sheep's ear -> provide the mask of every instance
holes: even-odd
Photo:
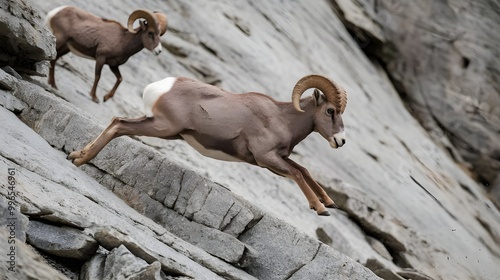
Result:
[[[140,25],[140,29],[143,31],[147,29],[147,22],[145,20],[141,20],[139,21]]]
[[[313,93],[314,101],[315,101],[315,105],[317,106],[321,105],[324,101],[324,97],[323,99],[322,96],[321,92],[317,89],[315,89]]]

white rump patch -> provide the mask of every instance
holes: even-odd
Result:
[[[144,88],[143,94],[144,112],[147,117],[153,117],[152,109],[155,104],[160,97],[170,91],[170,90],[176,82],[177,78],[173,77],[169,77],[159,81],[151,83]]]
[[[47,13],[47,15],[45,19],[45,25],[49,27],[50,31],[53,32],[52,27],[50,23],[52,18],[60,11],[65,8],[69,6],[68,5],[64,5],[53,9]]]

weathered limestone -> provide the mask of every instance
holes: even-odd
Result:
[[[32,8],[31,2],[24,0],[17,1],[3,1],[0,4],[0,32],[2,40],[0,40],[0,68],[7,65],[14,68],[17,72],[43,76],[47,75],[48,69],[48,64],[47,60],[55,57],[55,43],[53,39],[49,34],[48,28],[44,25],[42,17],[39,13],[29,12]],[[15,38],[13,40],[8,38]]]
[[[468,1],[438,2],[434,1],[394,1],[390,0],[374,1],[367,0],[345,1],[336,0],[338,9],[344,22],[353,35],[361,41],[363,36],[367,37],[361,46],[366,52],[377,57],[385,63],[387,72],[416,117],[430,133],[434,140],[447,148],[456,161],[468,164],[480,181],[486,184],[486,189],[490,190],[500,171],[500,112],[498,108],[500,104],[500,68],[498,43],[500,36],[495,30],[500,26],[500,7],[497,1],[491,0],[472,3]],[[385,38],[385,42],[381,42],[380,38]]]
[[[274,259],[277,266],[288,264],[288,259],[280,251],[268,252],[265,257],[250,243],[245,242],[241,235],[252,236],[251,231],[268,240],[279,240],[282,234],[301,235],[296,229],[274,218],[267,217],[279,232],[268,232],[266,227],[260,230],[254,226],[260,224],[264,213],[223,187],[207,180],[190,171],[175,172],[179,167],[173,168],[173,175],[178,174],[178,178],[173,180],[168,172],[155,176],[165,176],[165,181],[172,185],[179,186],[178,196],[171,209],[149,196],[158,197],[158,186],[152,186],[145,180],[139,180],[144,169],[159,167],[167,160],[150,148],[130,139],[116,139],[115,144],[102,152],[92,163],[102,171],[92,174],[103,182],[112,183],[108,188],[112,189],[139,212],[149,217],[177,235],[212,254],[238,266],[244,266],[246,270],[258,274],[255,270],[256,263],[266,262],[268,258]],[[31,105],[21,113],[21,119],[29,124],[53,146],[71,150],[80,140],[68,136],[77,130],[82,130],[82,124],[89,123],[88,131],[99,131],[90,127],[99,127],[82,114],[77,114],[78,110],[62,102],[57,98],[20,80],[18,86],[29,89],[16,92],[15,96]],[[115,239],[103,238],[104,232],[93,226],[97,221],[90,215],[88,220],[79,220],[79,226],[88,228],[98,242],[109,250],[123,244],[137,256],[151,264],[154,259],[161,262],[161,257],[148,253],[138,245],[131,246],[126,244],[138,244],[137,241],[129,241],[117,233],[104,235]],[[49,215],[44,215],[44,218],[66,224],[75,219],[70,212],[63,215],[52,208]],[[173,272],[190,276],[196,276],[189,268],[182,266],[172,269],[178,261],[161,266],[164,273]],[[121,145],[120,150],[128,152],[118,154],[118,160],[122,165],[112,165],[106,158],[106,153],[111,153]],[[319,242],[304,235],[307,240],[303,248],[313,252],[319,247]],[[228,271],[231,279],[240,279],[237,272]],[[117,179],[111,180],[102,174],[103,171],[113,175]],[[222,204],[215,198],[209,198],[214,195],[224,200]],[[296,261],[306,263],[308,258],[301,260],[299,254]],[[262,271],[264,275],[274,268],[269,267]],[[54,123],[54,119],[65,120],[58,124]],[[46,173],[58,177],[47,168]],[[67,184],[74,185],[65,179],[61,179]],[[363,267],[351,260],[354,266]],[[76,209],[86,209],[83,204]],[[132,159],[128,161],[122,161],[121,158]],[[73,169],[69,161],[64,162]],[[159,200],[166,201],[161,196]],[[187,216],[192,216],[192,222]],[[249,228],[256,228],[249,232]],[[109,244],[109,240],[116,240]],[[78,135],[84,135],[79,131]],[[93,196],[92,201],[97,200]]]
[[[126,247],[122,245],[112,250],[106,258],[103,274],[103,280],[124,279],[124,280],[141,279],[161,280],[163,278],[160,276],[161,266],[159,262],[155,262],[151,264],[146,263],[144,260],[136,257],[125,248]]]
[[[167,278],[187,278],[168,274],[188,275],[198,279],[254,279],[259,275],[295,278],[378,279],[362,265],[391,277],[434,279],[493,279],[498,273],[500,234],[500,214],[477,183],[452,160],[447,151],[436,145],[405,108],[394,88],[402,88],[394,77],[388,78],[385,70],[368,59],[344,27],[328,1],[286,1],[278,5],[271,1],[193,1],[148,1],[148,8],[168,12],[170,28],[162,42],[169,51],[155,57],[145,52],[138,53],[121,71],[125,79],[119,95],[110,103],[95,105],[84,90],[93,76],[94,63],[69,55],[60,60],[59,91],[44,90],[45,78],[32,80],[18,67],[2,67],[0,74],[0,171],[12,166],[19,169],[19,198],[22,214],[43,223],[79,228],[112,250],[123,245],[137,258],[147,262],[148,272],[158,273],[157,262]],[[115,139],[89,164],[77,169],[64,158],[69,152],[84,146],[108,124],[112,116],[138,117],[142,114],[141,91],[146,84],[169,75],[194,77],[235,92],[256,91],[267,93],[279,100],[289,100],[292,84],[309,72],[329,76],[346,87],[350,99],[344,119],[349,142],[341,149],[332,151],[321,137],[311,135],[297,147],[292,157],[307,167],[341,207],[329,217],[318,217],[308,210],[303,195],[291,181],[249,165],[220,162],[205,158],[182,142],[140,137]],[[44,13],[58,5],[69,4],[80,6],[100,15],[125,21],[129,11],[137,7],[130,1],[53,0],[31,2],[37,8],[26,8],[27,17],[42,18]],[[374,16],[358,30],[368,29],[372,40],[387,42],[395,39]],[[343,2],[355,11],[357,20],[370,11],[360,1]],[[425,81],[425,89],[437,93],[448,92],[437,88],[442,84],[431,79]],[[102,75],[101,87],[110,88],[114,82],[113,75]],[[92,266],[99,272],[105,260],[100,251]],[[9,34],[9,42],[20,44],[29,40]],[[406,25],[402,16],[397,31],[414,28],[417,24]],[[475,59],[470,59],[464,73],[478,66]],[[303,257],[293,249],[294,241],[307,253]],[[444,141],[446,148],[459,158],[452,143]],[[440,64],[434,69],[447,74],[447,64]],[[384,50],[386,56],[397,54],[388,44]],[[433,103],[435,96],[425,95],[425,102]],[[321,246],[316,237],[333,247]],[[449,103],[454,109],[464,103]],[[435,6],[429,5],[421,9],[426,12]],[[6,5],[28,3],[19,0]],[[421,58],[410,53],[409,58]],[[439,12],[443,4],[436,4]]]
[[[104,271],[104,267],[106,259],[106,255],[98,253],[99,254],[96,254],[83,265],[81,269],[80,276],[80,280],[84,280],[103,279]]]
[[[66,227],[59,227],[32,220],[29,222],[27,232],[27,242],[40,250],[52,255],[81,260],[88,260],[95,254],[98,248],[98,245],[94,238],[91,237],[77,229]]]
[[[15,265],[13,265],[13,271],[9,270],[10,264],[3,258],[10,253],[10,249],[3,241],[8,239],[9,233],[4,228],[0,228],[0,237],[2,241],[0,244],[0,253],[2,257],[2,261],[0,264],[0,272],[3,278],[7,280],[20,280],[43,279],[66,280],[70,278],[66,278],[63,274],[47,264],[43,257],[36,253],[32,247],[19,240],[18,239],[15,245],[16,249],[16,254]],[[0,204],[4,203],[1,200]]]
[[[256,250],[260,257],[246,269],[253,275],[260,279],[355,279],[378,279],[367,269],[353,264],[351,259],[337,252],[330,247],[317,242],[313,239],[305,234],[294,231],[291,226],[284,224],[279,224],[274,218],[264,217],[261,221],[241,236],[241,240]],[[276,236],[272,240],[268,236]],[[325,271],[325,267],[330,268]]]
[[[9,189],[7,184],[1,186],[6,189],[5,193],[5,197],[0,196],[0,212],[2,219],[0,219],[0,227],[6,230],[9,235],[23,242],[27,241],[26,240],[26,232],[28,225],[28,218],[20,212],[19,206],[15,204],[17,199],[13,192],[15,193],[16,189]],[[4,240],[2,241],[8,243],[8,240]]]

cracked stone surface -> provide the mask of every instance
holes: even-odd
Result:
[[[496,46],[500,38],[499,33],[493,32],[500,24],[500,4],[494,0],[490,0],[473,3],[466,1],[443,2],[427,1],[420,2],[383,0],[374,2],[365,0],[347,1],[335,0],[342,14],[342,19],[354,35],[366,36],[363,49],[384,62],[388,73],[398,86],[410,109],[436,142],[447,148],[458,161],[467,166],[486,185],[486,189],[494,193],[494,183],[500,171],[500,112],[497,108],[500,103],[500,64],[497,58],[500,54]],[[500,206],[500,199],[495,202]]]
[[[214,271],[229,278],[236,279],[253,276],[260,278],[255,270],[259,263],[270,255],[265,256],[242,236],[258,235],[272,241],[277,240],[284,230],[288,234],[303,236],[308,241],[304,243],[303,248],[315,251],[319,245],[319,241],[309,237],[283,222],[264,213],[227,189],[202,177],[191,171],[177,172],[179,179],[169,181],[181,186],[174,204],[169,208],[149,195],[150,185],[137,179],[142,171],[136,166],[147,166],[144,162],[157,161],[159,167],[161,161],[166,161],[158,152],[131,139],[124,138],[117,141],[117,146],[121,145],[127,153],[120,156],[124,158],[131,158],[139,154],[143,155],[125,164],[129,172],[117,172],[117,167],[109,164],[106,160],[96,158],[93,164],[95,168],[87,167],[87,172],[94,177],[112,185],[113,192],[122,197],[137,211],[136,215],[150,218],[150,223],[156,222],[155,229],[163,234],[172,233],[211,254],[237,267],[244,264],[246,273],[236,268],[230,269],[221,264]],[[51,221],[87,229],[100,245],[110,250],[122,244],[137,256],[151,263],[155,260],[162,263],[162,271],[190,276],[200,277],[200,268],[193,269],[187,259],[168,257],[164,265],[162,256],[172,256],[182,254],[163,244],[163,253],[150,253],[159,252],[157,248],[153,250],[138,241],[137,237],[123,237],[118,231],[112,234],[99,229],[107,219],[99,221],[94,215],[89,215],[87,220],[78,219],[79,214],[50,207],[49,214],[45,214],[41,217]],[[86,123],[90,126],[99,127],[84,116],[77,114],[78,110],[69,104],[59,102],[57,97],[52,96],[39,88],[37,92],[19,91],[15,96],[28,103],[33,97],[37,102],[32,103],[33,107],[25,110],[21,117],[42,135],[51,143],[53,139],[67,139],[64,143],[53,141],[62,147],[70,148],[75,145],[70,143],[64,134],[75,129],[71,125]],[[51,172],[48,167],[37,166],[35,160],[25,164],[57,182],[56,172]],[[84,204],[62,200],[58,202],[61,208],[70,206],[77,211],[89,211]],[[74,191],[82,191],[76,188],[77,184],[71,178],[60,178],[62,184],[59,188],[69,187]],[[43,141],[38,144],[32,144],[28,138],[22,138],[27,144],[18,146],[21,150],[48,144],[38,137],[34,141]],[[66,126],[53,126],[48,121],[47,114],[54,118],[61,118],[69,120]],[[85,194],[85,200],[93,204],[102,204],[104,196],[100,197],[90,194]],[[275,231],[269,232],[267,228],[259,229],[263,218],[275,226]],[[278,265],[289,261],[276,250],[274,258]],[[197,212],[187,210],[196,208],[188,201],[198,197],[201,202]],[[74,170],[79,170],[62,157],[56,161]],[[230,223],[222,223],[231,211],[233,218]],[[14,115],[3,109],[9,120],[17,120]],[[240,209],[237,214],[232,211],[234,205],[239,205]],[[57,106],[57,110],[43,110],[49,103],[51,108]],[[116,177],[113,181],[108,176],[103,176],[103,171]],[[31,87],[29,83],[20,81],[19,86]],[[222,205],[216,198],[210,198],[212,194],[225,201]],[[51,129],[61,129],[61,133],[54,133]],[[227,233],[222,230],[232,229],[234,234]],[[25,133],[36,133],[27,127]],[[166,173],[158,176],[169,177],[173,174]],[[40,212],[31,210],[30,214],[35,215]],[[195,213],[206,213],[197,218]],[[241,219],[235,219],[236,215],[243,215]],[[213,224],[208,223],[209,219],[217,222]],[[363,266],[351,260],[355,266]],[[124,231],[115,224],[114,228]],[[186,216],[192,214],[192,221]],[[162,231],[158,226],[165,226]],[[210,277],[208,273],[202,277]],[[267,270],[275,269],[268,266]],[[10,152],[16,155],[15,151]]]
[[[149,265],[146,261],[136,257],[122,245],[120,246],[112,250],[106,258],[105,265],[104,263],[103,279],[107,280],[120,279],[150,279],[159,280],[165,277],[160,277],[161,267],[158,261]]]
[[[38,249],[50,254],[61,257],[83,260],[88,260],[95,254],[98,248],[98,243],[91,237],[77,229],[66,227],[58,227],[33,220],[29,222],[27,232],[27,242]]]
[[[113,229],[110,250],[129,243],[131,253],[151,264],[158,260],[168,278],[187,277],[167,275],[171,270],[200,279],[251,279],[263,276],[272,279],[299,278],[378,279],[365,267],[391,277],[430,279],[490,279],[499,274],[500,214],[478,183],[454,161],[459,159],[454,142],[435,143],[436,138],[425,131],[408,111],[396,90],[401,86],[376,62],[369,59],[335,13],[335,6],[329,1],[275,3],[271,1],[217,1],[197,2],[148,0],[148,8],[167,12],[170,30],[161,38],[165,51],[157,57],[144,50],[132,57],[120,69],[124,79],[114,99],[97,105],[88,96],[95,63],[70,54],[59,60],[56,72],[59,90],[48,89],[45,78],[31,78],[17,67],[1,67],[0,74],[0,168],[18,167],[21,214],[33,220],[82,229],[94,237],[102,227]],[[328,217],[319,217],[307,208],[307,202],[294,182],[253,166],[217,161],[201,156],[184,142],[141,137],[123,137],[112,141],[90,164],[75,169],[65,158],[68,153],[82,147],[100,133],[113,116],[138,117],[142,115],[141,93],[145,85],[170,75],[193,77],[234,92],[256,91],[266,93],[279,100],[288,101],[294,84],[302,75],[319,72],[334,79],[347,89],[349,101],[344,117],[348,139],[345,147],[333,151],[319,135],[313,134],[295,148],[292,158],[307,167],[341,208]],[[57,6],[65,4],[77,5],[99,15],[125,23],[129,12],[137,7],[135,1],[55,1],[10,2],[31,5],[35,24],[41,24],[42,15]],[[97,93],[100,97],[113,86],[114,76],[105,67]],[[384,27],[380,37],[376,16],[366,27],[383,42],[393,39]],[[351,7],[358,16],[371,12],[363,6]],[[38,28],[42,41],[52,38],[45,28]],[[295,242],[308,253],[302,256],[294,251]],[[415,25],[399,24],[401,32]],[[472,59],[466,63],[471,70],[477,61]],[[449,72],[445,63],[435,70]],[[431,80],[425,85],[433,88],[438,84]],[[434,5],[428,5],[422,11],[428,12]],[[463,103],[448,104],[454,108]]]

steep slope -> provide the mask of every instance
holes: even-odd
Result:
[[[64,108],[50,103],[66,103],[34,88],[29,91],[3,90],[8,101],[11,92],[26,105],[3,102],[4,106],[20,114],[21,119],[41,135],[50,145],[67,153],[86,144],[115,116],[135,117],[142,114],[141,92],[144,85],[170,75],[194,77],[235,92],[256,91],[267,93],[280,100],[289,100],[292,86],[303,74],[318,73],[329,76],[347,88],[349,101],[344,117],[348,137],[346,147],[334,151],[317,135],[312,135],[299,145],[293,158],[306,165],[341,207],[330,217],[319,217],[307,209],[306,200],[294,183],[258,168],[242,164],[226,163],[204,158],[182,142],[146,138],[117,140],[89,165],[70,171],[54,166],[71,178],[73,173],[83,176],[82,170],[115,193],[137,211],[163,226],[171,233],[197,246],[228,263],[239,262],[238,252],[202,244],[198,235],[189,236],[188,232],[203,232],[207,224],[216,230],[221,223],[212,215],[197,216],[183,208],[177,209],[166,202],[169,192],[161,191],[155,183],[160,173],[171,174],[187,168],[192,179],[186,184],[187,190],[195,188],[207,202],[210,193],[216,206],[231,192],[252,203],[244,220],[252,220],[263,215],[235,240],[233,248],[251,248],[244,272],[224,266],[216,274],[226,269],[235,275],[247,273],[263,279],[284,279],[290,276],[300,279],[315,271],[323,271],[339,258],[338,250],[386,278],[393,272],[400,272],[398,277],[413,278],[423,273],[435,279],[492,279],[498,274],[500,215],[479,186],[456,165],[446,152],[437,146],[407,111],[383,70],[365,57],[326,1],[290,1],[278,4],[268,1],[195,1],[148,1],[148,9],[164,11],[168,15],[170,27],[162,41],[169,52],[156,57],[144,50],[131,58],[121,69],[124,79],[114,98],[106,103],[94,104],[88,95],[93,77],[93,62],[69,55],[60,60],[56,73],[59,89],[53,93],[75,105]],[[42,14],[59,5],[72,3],[99,15],[125,22],[129,12],[138,7],[136,1],[52,1],[34,3]],[[315,262],[288,261],[292,266],[281,270],[273,258],[262,258],[273,253],[280,255],[303,256]],[[115,81],[110,71],[104,71],[97,94],[102,97]],[[347,276],[364,278],[369,273],[349,262]],[[200,177],[198,173],[229,188],[229,192]],[[79,110],[92,117],[80,125]],[[274,228],[295,232],[292,236],[278,234]],[[267,243],[268,236],[280,236],[284,239]],[[5,74],[2,81],[20,82]],[[300,245],[296,251],[288,251],[297,241]],[[212,192],[204,188],[208,184],[219,191]],[[336,250],[317,243],[316,237]],[[159,225],[148,220],[150,230]],[[165,158],[173,164],[160,164]],[[76,189],[79,184],[72,181],[71,186]],[[158,211],[158,199],[164,203]],[[48,100],[40,103],[38,95]],[[146,148],[140,141],[156,149]],[[53,202],[71,203],[62,199]]]
[[[466,166],[494,197],[498,207],[500,203],[500,124],[500,67],[498,43],[500,36],[496,31],[500,25],[500,5],[498,1],[394,1],[390,0],[372,1],[357,0],[353,1],[337,0],[335,3],[341,17],[364,51],[381,61],[409,108],[430,134],[433,139],[448,149],[456,161]]]

